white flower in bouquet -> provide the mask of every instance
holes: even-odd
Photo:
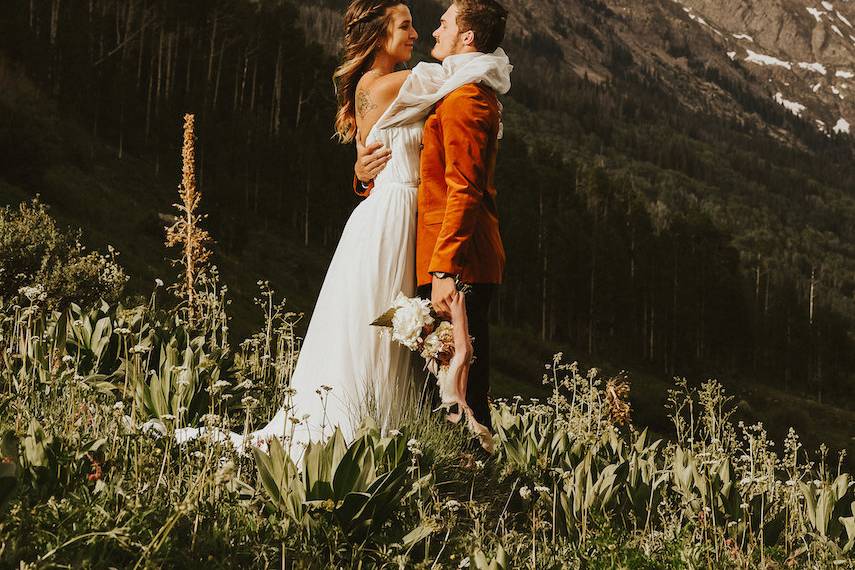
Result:
[[[417,350],[423,329],[427,325],[433,324],[434,320],[430,313],[430,304],[428,300],[406,297],[403,293],[399,293],[394,305],[395,312],[392,321],[392,338],[412,350]]]

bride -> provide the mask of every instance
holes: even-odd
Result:
[[[369,324],[392,305],[399,292],[409,297],[415,296],[415,237],[420,148],[424,121],[434,104],[457,87],[480,80],[501,92],[507,91],[509,67],[504,52],[446,57],[441,65],[421,63],[411,71],[395,69],[410,60],[417,35],[408,6],[400,0],[352,0],[344,18],[344,57],[334,76],[339,104],[334,127],[340,142],[385,146],[384,167],[374,180],[365,200],[355,208],[346,224],[322,286],[291,381],[291,397],[265,427],[245,435],[229,434],[232,443],[241,450],[246,441],[261,442],[273,436],[290,439],[290,454],[296,464],[309,442],[328,438],[338,425],[347,441],[351,441],[364,416],[371,415],[384,430],[398,425],[415,394],[409,351]],[[175,433],[180,442],[198,436],[203,430],[188,427]]]

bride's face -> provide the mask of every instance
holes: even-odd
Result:
[[[409,8],[404,4],[400,4],[389,9],[389,23],[387,28],[386,39],[383,48],[391,57],[397,63],[405,62],[411,60],[414,44],[418,36],[413,24]]]

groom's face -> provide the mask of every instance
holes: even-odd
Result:
[[[432,33],[436,43],[430,54],[437,60],[442,61],[448,56],[471,51],[471,41],[467,42],[467,35],[472,35],[471,31],[461,33],[457,23],[458,8],[453,2],[440,19],[440,26]]]

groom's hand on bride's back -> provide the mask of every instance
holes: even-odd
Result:
[[[382,170],[391,157],[391,150],[384,147],[379,141],[366,146],[361,143],[358,134],[356,138],[357,157],[354,168],[357,179],[361,182],[367,183],[373,180]]]

